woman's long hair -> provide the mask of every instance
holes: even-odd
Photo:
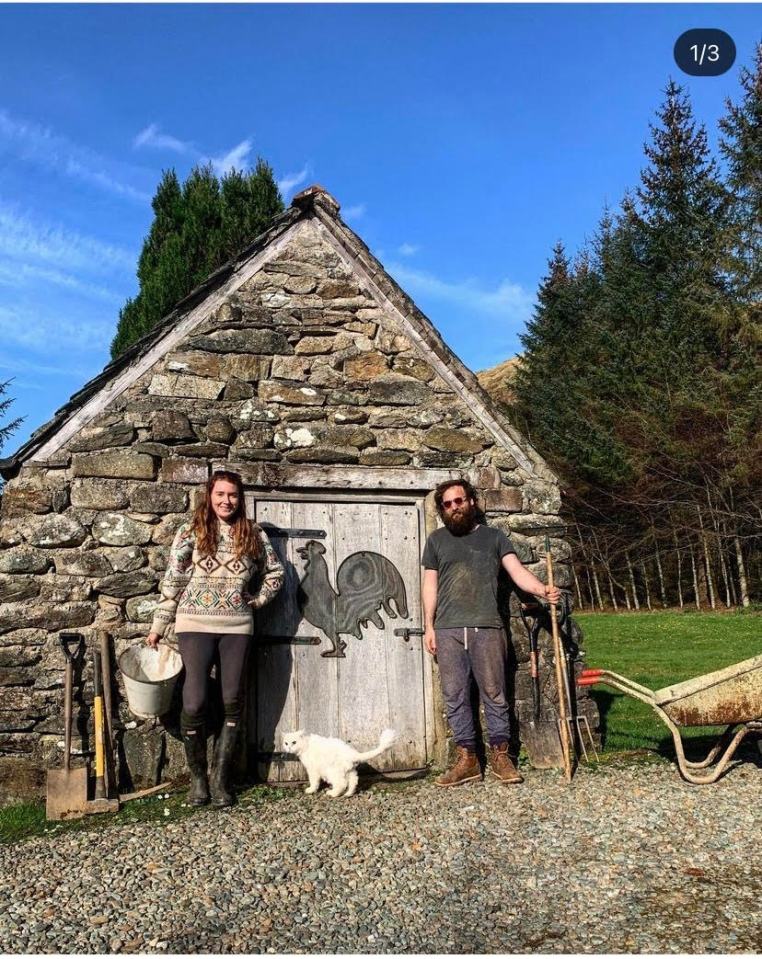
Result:
[[[261,558],[261,546],[253,525],[247,517],[244,493],[241,477],[235,472],[223,470],[214,471],[206,484],[203,495],[195,509],[192,524],[197,548],[202,556],[212,556],[216,553],[219,534],[219,520],[213,509],[211,495],[216,481],[226,481],[235,485],[238,491],[239,499],[238,507],[231,522],[231,528],[234,556],[239,559],[246,554],[259,562]]]

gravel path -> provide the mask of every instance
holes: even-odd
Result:
[[[241,803],[230,811],[205,810],[166,826],[144,823],[35,839],[0,849],[0,952],[294,953],[299,952],[421,953],[522,952],[759,952],[762,945],[762,862],[759,853],[762,770],[747,762],[714,786],[691,787],[681,781],[673,767],[661,763],[580,770],[570,787],[553,771],[529,771],[524,786],[507,787],[491,782],[442,791],[428,781],[368,787],[349,801],[305,796],[299,791],[263,805]]]

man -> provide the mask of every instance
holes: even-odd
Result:
[[[560,590],[546,586],[520,562],[510,540],[502,530],[479,523],[475,489],[466,479],[440,484],[435,491],[436,508],[445,525],[428,536],[422,559],[423,576],[424,643],[429,653],[437,656],[447,714],[457,748],[456,763],[434,782],[440,786],[454,786],[482,778],[476,751],[476,736],[470,696],[472,674],[478,686],[489,733],[489,762],[492,773],[503,783],[519,783],[523,780],[508,755],[509,729],[509,708],[506,693],[507,640],[497,602],[497,583],[501,566],[519,589],[555,604],[560,598]]]

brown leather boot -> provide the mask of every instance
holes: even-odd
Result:
[[[508,784],[517,784],[523,782],[523,778],[511,760],[508,755],[508,743],[503,743],[489,747],[489,761],[491,772],[501,783]]]
[[[433,781],[439,786],[455,786],[481,779],[481,770],[476,753],[462,746],[456,746],[457,751],[455,763],[443,774]]]

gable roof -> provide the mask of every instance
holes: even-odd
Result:
[[[315,184],[293,198],[291,207],[273,220],[272,225],[236,257],[223,265],[177,304],[165,318],[79,390],[9,458],[0,459],[0,474],[7,479],[14,477],[25,462],[50,456],[83,426],[183,338],[223,300],[255,274],[269,260],[276,256],[305,221],[310,221],[385,311],[392,313],[421,356],[466,403],[473,414],[529,475],[554,481],[556,477],[531,444],[507,421],[473,374],[446,345],[434,326],[384,269],[360,238],[339,218],[339,203],[321,187]]]

